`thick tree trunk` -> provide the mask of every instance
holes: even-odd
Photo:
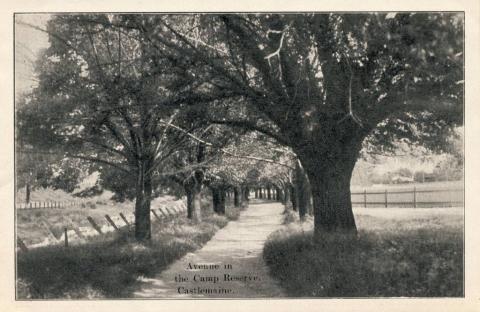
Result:
[[[138,168],[136,190],[135,215],[135,237],[137,241],[146,241],[151,239],[151,228],[150,209],[152,189],[152,185],[151,176],[145,174],[147,169],[144,163],[140,163]]]
[[[292,205],[292,209],[295,211],[297,211],[298,207],[297,206],[297,194],[296,187],[293,183],[290,187],[290,200]]]
[[[283,202],[284,195],[282,189],[279,187],[277,187],[276,190],[277,196],[276,200],[283,203]]]
[[[241,207],[241,197],[240,199],[241,193],[241,189],[240,191],[239,187],[234,187],[234,207]]]
[[[27,183],[26,186],[26,203],[29,204],[30,202],[30,196],[31,192],[30,183]]]
[[[259,188],[259,199],[263,199],[263,189],[261,188]]]
[[[282,203],[283,205],[287,205],[290,200],[290,189],[288,185],[284,185],[283,192],[284,195],[282,199]]]
[[[258,192],[258,188],[256,188],[255,191],[255,199],[258,199],[259,197]]]
[[[297,203],[300,220],[304,221],[308,208],[308,204],[309,196],[307,188],[307,181],[304,169],[298,161],[297,162],[295,170],[296,194],[296,203]]]
[[[305,193],[306,201],[307,209],[306,207],[307,213],[311,216],[315,215],[314,214],[313,203],[313,199],[311,185],[307,175],[305,172]]]
[[[212,199],[213,211],[218,214],[219,213],[220,199],[220,191],[219,189],[215,187],[211,187]]]
[[[184,187],[187,195],[187,217],[195,222],[201,222],[201,196],[200,192],[201,190],[201,186],[195,179],[191,179],[193,180],[187,182]]]
[[[247,186],[244,187],[243,195],[244,193],[243,198],[244,200],[248,205],[249,199],[250,188]]]
[[[224,187],[220,187],[216,186],[218,187],[211,187],[212,195],[213,208],[214,212],[220,215],[224,215],[225,213],[225,209],[226,193]]]
[[[272,199],[271,188],[269,187],[267,187],[267,199],[270,200]]]
[[[221,214],[225,214],[226,206],[226,193],[225,188],[220,188],[220,198],[219,213]]]
[[[354,141],[352,137],[352,142],[344,142],[340,145],[331,144],[328,151],[323,154],[319,151],[302,154],[298,154],[310,182],[312,192],[314,209],[314,214],[315,236],[320,239],[321,233],[328,232],[339,232],[351,234],[356,233],[356,226],[352,209],[350,186],[350,182],[352,174],[361,146],[361,140]]]

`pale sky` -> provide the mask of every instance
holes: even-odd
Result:
[[[45,29],[47,21],[49,20],[50,16],[49,14],[17,14],[15,17],[15,92],[17,96],[32,89],[36,84],[36,80],[33,67],[34,63],[38,56],[39,50],[49,47],[48,37],[46,33],[35,29],[25,24],[25,23]]]

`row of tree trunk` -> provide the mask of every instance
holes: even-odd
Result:
[[[255,188],[255,199],[264,199],[280,201],[282,204],[286,205],[290,203],[294,211],[298,212],[301,220],[304,220],[307,214],[313,215],[313,202],[311,188],[307,175],[301,165],[298,162],[295,169],[295,174],[292,182],[282,183],[281,181],[278,186],[274,184],[264,187],[259,187]]]

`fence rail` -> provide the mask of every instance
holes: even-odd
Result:
[[[352,205],[366,208],[369,207],[382,207],[386,208],[391,207],[409,207],[416,208],[439,207],[447,207],[462,206],[464,203],[464,188],[444,189],[418,189],[414,186],[413,189],[405,190],[386,189],[379,191],[375,191],[351,192],[352,198]]]
[[[86,242],[89,237],[98,236],[114,231],[118,231],[122,228],[130,228],[134,226],[134,212],[129,213],[121,213],[117,216],[105,214],[105,219],[96,220],[90,216],[86,218],[88,222],[89,226],[81,226],[71,221],[61,226],[63,232],[54,231],[53,226],[45,219],[41,219],[40,222],[46,231],[47,235],[42,243],[28,245],[22,238],[17,236],[17,249],[26,253],[29,249],[53,245],[63,245],[67,247],[72,244],[80,244]],[[186,205],[182,205],[170,209],[166,207],[162,207],[149,210],[153,216],[152,222],[170,221],[174,220],[173,218],[186,211]]]
[[[73,207],[78,207],[84,202],[78,201],[31,201],[28,203],[16,203],[15,208],[18,209],[61,209]]]

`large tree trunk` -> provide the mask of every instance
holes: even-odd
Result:
[[[241,189],[240,191],[239,187],[235,186],[234,189],[234,207],[241,207],[241,197],[240,199],[241,193]]]
[[[217,187],[211,187],[212,194],[213,208],[214,212],[220,215],[224,215],[225,213],[225,209],[226,193],[224,188],[219,186],[215,186]]]
[[[350,186],[350,182],[352,174],[361,146],[361,138],[353,138],[353,134],[349,141],[335,144],[330,144],[327,152],[316,151],[308,153],[298,153],[300,159],[310,182],[312,192],[314,208],[314,215],[315,235],[318,239],[323,232],[339,232],[351,234],[356,233],[356,226],[352,209]]]
[[[282,188],[278,187],[276,189],[276,200],[283,203],[284,194],[283,193]]]
[[[191,178],[185,183],[184,187],[187,194],[187,217],[195,222],[200,222],[202,218],[201,217],[201,193],[202,183],[204,178],[204,174],[203,169],[196,169]],[[205,144],[199,142],[197,152],[197,158],[196,160],[199,164],[203,162],[205,158]]]
[[[284,195],[282,199],[282,203],[283,205],[287,205],[290,200],[290,188],[288,184],[284,184],[283,193]]]
[[[31,191],[30,184],[31,183],[27,182],[26,187],[26,203],[29,204],[30,202],[30,197]]]
[[[135,216],[135,237],[137,241],[146,241],[151,239],[151,228],[150,209],[152,189],[152,185],[151,176],[144,173],[148,170],[147,169],[144,163],[140,163],[138,168],[136,188]]]
[[[313,199],[311,185],[307,175],[305,172],[305,188],[306,208],[307,213],[311,216],[315,215],[314,214],[313,203]]]
[[[271,188],[269,187],[267,187],[267,199],[270,200],[272,199],[271,194]]]
[[[219,213],[220,199],[220,190],[216,187],[211,187],[212,199],[213,211],[218,214]]]
[[[306,174],[302,166],[298,160],[297,162],[295,170],[296,197],[296,202],[298,209],[300,220],[305,220],[305,217],[308,210],[308,204],[309,196],[307,187],[307,183]]]
[[[295,183],[292,183],[291,187],[290,185],[290,200],[292,205],[292,209],[295,211],[297,211],[298,207],[297,206],[297,192],[296,188]]]
[[[245,186],[243,190],[243,198],[244,202],[248,203],[247,204],[247,206],[249,202],[249,198],[250,188],[247,186]]]
[[[185,187],[185,191],[187,196],[187,217],[195,222],[201,222],[201,193],[200,195],[201,188],[201,184],[196,181],[196,179],[192,179],[186,183],[184,187]]]

